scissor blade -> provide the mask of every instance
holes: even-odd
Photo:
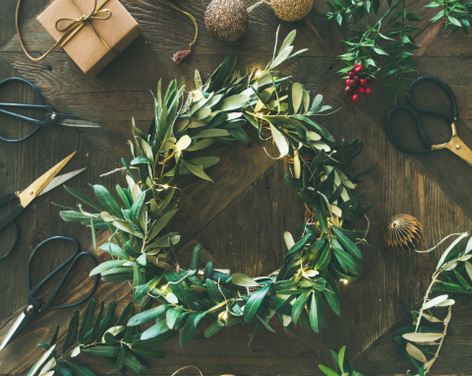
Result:
[[[455,144],[453,148],[450,149],[452,152],[461,158],[470,166],[472,166],[472,151],[462,140],[458,138],[457,140],[454,140]]]
[[[86,166],[85,168],[80,169],[61,175],[54,178],[51,181],[42,191],[39,195],[40,196],[48,192],[69,180],[79,174],[85,170],[86,170]]]
[[[19,195],[20,205],[24,208],[36,198],[60,171],[69,161],[77,152],[74,152],[53,167],[34,182]]]
[[[29,321],[29,320],[26,321],[27,317],[25,313],[23,311],[18,318],[17,318],[4,339],[1,345],[0,346],[0,351],[4,349],[8,343],[9,343],[20,333]]]
[[[62,114],[56,114],[59,118],[57,122],[59,124],[64,126],[77,127],[84,127],[95,128],[102,127],[96,123],[92,122],[76,117],[70,115]]]
[[[472,151],[457,134],[455,129],[455,125],[453,123],[453,134],[450,141],[443,144],[436,145],[432,145],[432,150],[436,150],[447,149],[462,159],[470,166],[472,166]]]

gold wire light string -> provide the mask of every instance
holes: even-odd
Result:
[[[158,0],[162,3],[186,15],[191,19],[195,27],[195,32],[194,39],[192,43],[193,45],[196,41],[198,36],[198,25],[193,15],[179,8],[168,0]]]

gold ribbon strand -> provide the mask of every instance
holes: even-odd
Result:
[[[193,15],[179,8],[168,0],[158,0],[162,3],[184,14],[191,19],[195,27],[195,32],[193,41],[189,45],[189,49],[176,52],[173,56],[172,58],[174,62],[178,65],[179,65],[181,61],[192,53],[191,49],[193,45],[196,41],[198,36],[198,25]]]
[[[110,9],[100,9],[106,4],[108,0],[104,0],[97,6],[97,0],[93,0],[93,10],[87,15],[83,15],[76,19],[70,18],[62,18],[56,21],[55,27],[57,31],[64,33],[48,51],[42,55],[36,58],[30,55],[27,51],[21,36],[19,25],[19,15],[21,3],[21,0],[18,0],[16,11],[15,24],[21,48],[29,59],[36,62],[42,60],[58,46],[63,47],[70,39],[74,37],[81,28],[88,24],[102,43],[109,51],[113,51],[111,47],[98,34],[90,22],[92,20],[97,20],[104,21],[109,19],[113,15]],[[82,12],[74,1],[75,0],[70,0],[73,6],[80,12]],[[59,22],[68,22],[67,26],[63,27],[59,27]],[[99,16],[106,13],[105,17]]]

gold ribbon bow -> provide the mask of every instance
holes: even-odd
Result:
[[[89,21],[96,20],[104,21],[109,19],[113,15],[110,9],[100,9],[106,4],[108,0],[104,0],[97,6],[97,0],[93,0],[93,8],[88,15],[83,15],[76,19],[72,18],[62,18],[56,21],[55,26],[56,30],[64,33],[61,37],[46,53],[37,58],[30,56],[25,47],[20,33],[18,20],[21,0],[18,0],[15,23],[20,44],[23,50],[29,59],[33,61],[39,61],[43,59],[59,45],[62,47],[80,31],[85,25],[89,25],[101,42],[109,51],[113,51],[111,47],[107,44],[105,40],[99,36],[97,32]],[[81,12],[74,0],[70,0],[76,9],[81,13]],[[60,22],[69,22],[64,27],[60,27]],[[105,14],[105,16],[99,16]]]

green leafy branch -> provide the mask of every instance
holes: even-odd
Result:
[[[385,69],[388,69],[384,76],[388,76],[392,75],[392,79],[385,84],[391,89],[388,95],[395,95],[395,103],[397,105],[398,95],[409,95],[409,86],[413,78],[412,73],[416,70],[413,68],[416,64],[412,58],[413,54],[410,51],[421,48],[415,44],[413,33],[422,29],[410,25],[406,25],[404,21],[417,22],[422,20],[415,14],[406,12],[405,0],[402,0],[402,10],[393,14],[388,23],[392,30],[387,34],[394,42],[384,48],[389,55],[385,62]],[[392,38],[398,38],[395,40]]]
[[[362,65],[364,72],[373,77],[380,69],[376,60],[380,56],[386,56],[387,54],[380,46],[380,41],[392,41],[392,38],[380,32],[384,20],[395,8],[399,4],[400,0],[396,0],[392,5],[392,0],[387,0],[389,7],[388,9],[373,26],[366,24],[367,30],[363,31],[357,30],[352,31],[353,36],[347,40],[342,42],[346,45],[347,52],[339,57],[343,62],[344,68],[339,72],[345,74],[354,69],[355,64]],[[366,9],[367,13],[371,14],[371,2],[373,10],[377,13],[380,5],[380,1],[366,1],[366,5],[362,2],[356,2],[352,3],[351,0],[345,0],[346,6],[343,10],[349,10],[352,6],[355,9]],[[320,14],[328,20],[327,25],[334,19],[336,13]],[[355,24],[361,17],[354,15],[360,12],[358,11],[352,14]],[[338,8],[343,6],[339,0],[336,3]],[[344,22],[344,18],[338,20],[338,24]],[[346,11],[345,15],[352,12]],[[362,16],[365,11],[361,11]],[[334,5],[330,5],[330,10],[333,6]]]
[[[337,354],[334,350],[331,350],[331,354],[336,364],[337,364],[341,374],[339,374],[330,368],[324,365],[317,365],[323,373],[328,376],[363,376],[362,374],[355,370],[354,366],[351,360],[347,361],[345,359],[345,354],[346,346],[343,346]]]
[[[327,0],[327,5],[330,11],[326,14],[320,14],[320,18],[321,17],[326,19],[326,25],[329,26],[333,24],[335,20],[340,26],[345,23],[348,16],[352,15],[355,24],[359,20],[366,14],[371,14],[372,9],[376,15],[378,11],[380,6],[380,0],[364,0],[360,1],[350,0],[344,0],[344,4],[339,0],[334,0],[331,2]]]
[[[155,346],[173,337],[178,333],[172,332],[151,341],[140,340],[140,334],[135,326],[126,326],[127,321],[135,316],[133,303],[129,303],[116,320],[115,315],[115,304],[112,300],[105,310],[103,301],[100,303],[99,312],[95,315],[96,300],[91,298],[81,319],[78,311],[76,310],[69,323],[64,343],[60,352],[57,343],[59,328],[58,325],[49,343],[40,343],[39,347],[43,347],[46,351],[30,370],[27,376],[50,376],[54,375],[71,376],[97,376],[94,372],[87,367],[79,363],[74,359],[82,353],[104,357],[114,366],[113,372],[123,371],[125,366],[130,368],[137,373],[147,372],[149,368],[141,363],[141,358],[158,359],[164,357],[164,353]]]
[[[393,337],[396,349],[402,356],[416,367],[419,375],[423,376],[430,371],[438,357],[445,340],[452,315],[452,307],[456,302],[446,294],[440,295],[433,298],[429,297],[432,291],[472,294],[472,286],[467,280],[472,281],[472,264],[468,261],[472,256],[472,238],[470,238],[464,250],[458,245],[468,234],[464,233],[451,244],[442,255],[431,278],[431,282],[424,297],[422,306],[418,311],[410,310],[414,321],[411,326],[403,327],[397,330],[398,334]],[[445,314],[440,313],[442,308],[448,308]],[[428,321],[428,324],[423,324],[423,321]],[[443,325],[439,330],[437,325]]]
[[[406,13],[405,0],[396,0],[395,2],[387,1],[389,7],[386,11],[373,26],[366,24],[366,31],[352,30],[353,36],[347,40],[342,42],[346,45],[347,52],[338,58],[343,61],[343,67],[339,73],[346,74],[354,70],[356,64],[363,65],[363,72],[369,76],[374,77],[380,70],[379,58],[386,57],[385,68],[389,69],[385,76],[393,75],[391,80],[385,84],[390,87],[389,95],[407,94],[408,85],[411,80],[411,72],[416,71],[410,67],[415,65],[410,51],[419,48],[415,43],[412,33],[421,29],[405,24],[405,21],[416,22],[422,20],[413,13]],[[392,14],[387,24],[391,30],[383,33],[381,31],[384,21],[398,5],[401,1],[402,9]],[[377,15],[378,4],[374,9]],[[370,14],[370,7],[365,8]],[[327,16],[333,17],[332,13]],[[347,0],[346,4],[351,3]]]
[[[470,10],[472,6],[472,2],[461,0],[436,0],[424,6],[430,8],[442,7],[443,9],[431,19],[432,24],[439,21],[439,20],[444,19],[446,32],[450,26],[452,29],[449,35],[454,35],[459,29],[469,36],[468,27],[469,29],[472,16]]]

